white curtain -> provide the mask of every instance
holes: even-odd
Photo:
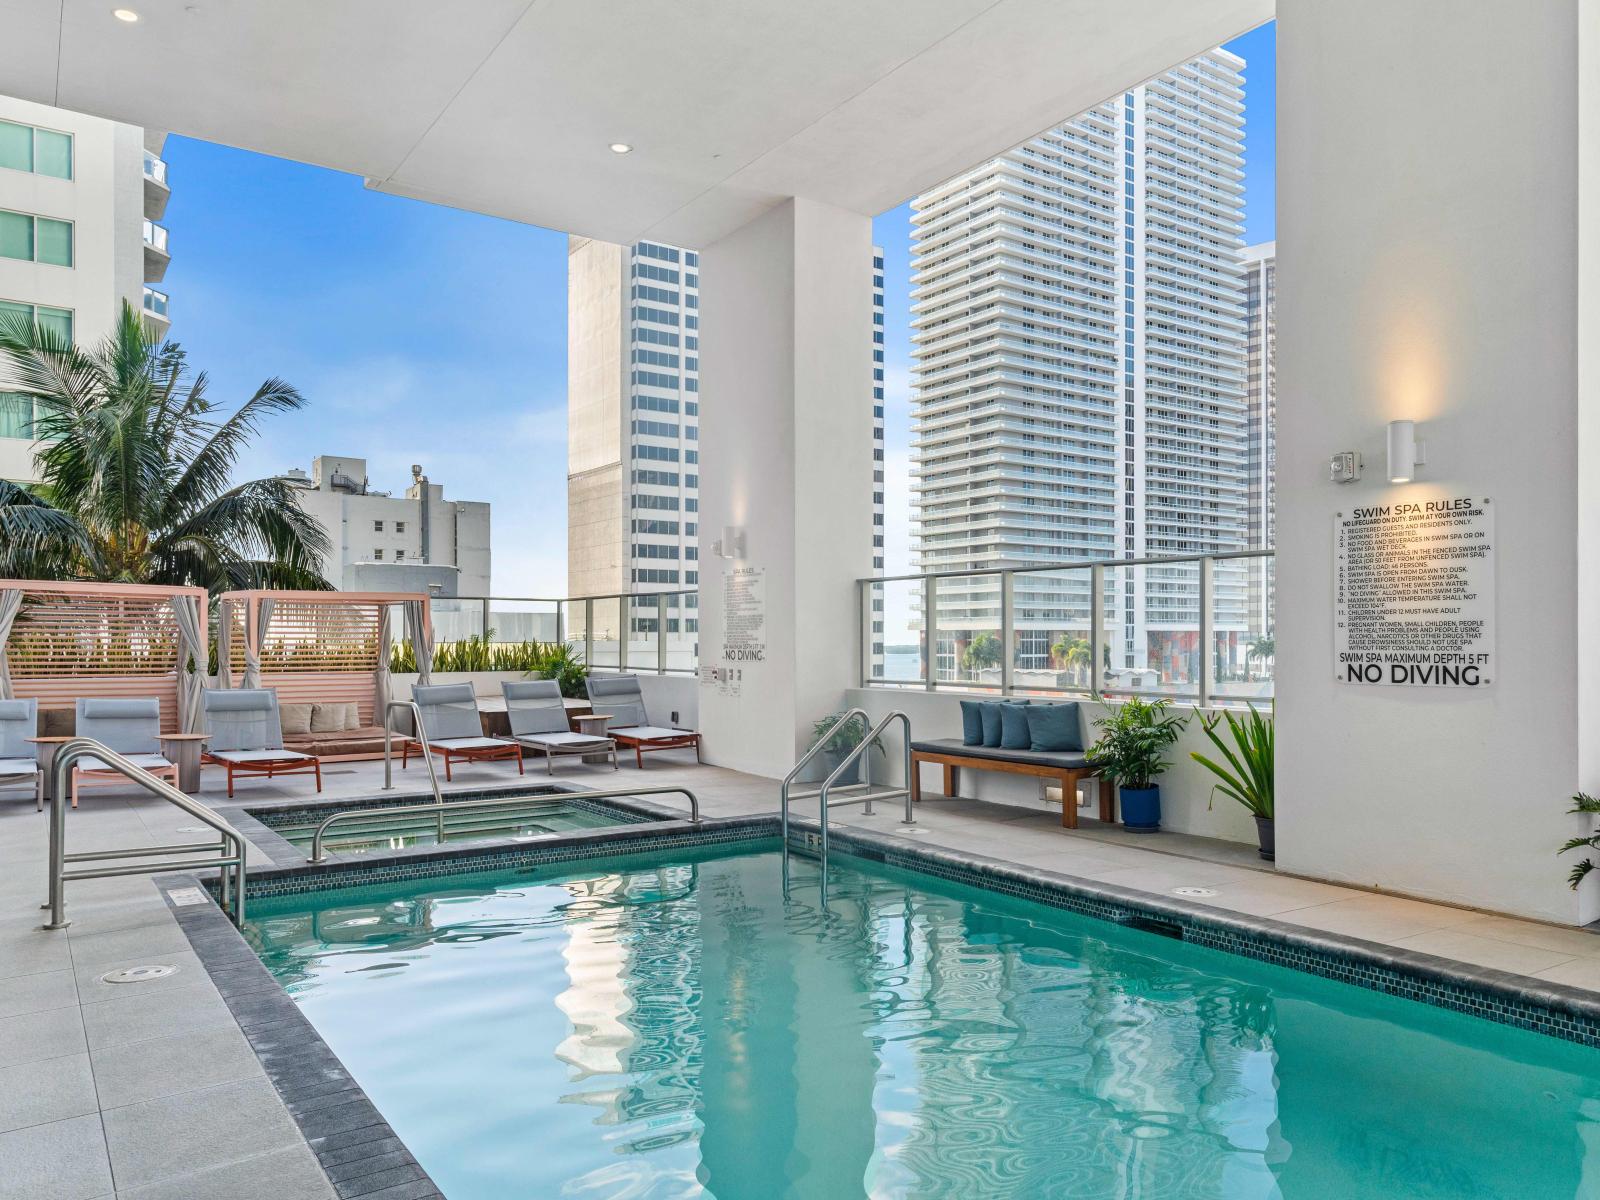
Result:
[[[173,597],[172,604],[179,636],[178,695],[180,730],[186,733],[200,732],[202,701],[207,666],[200,603],[195,596],[182,595]]]
[[[427,621],[427,601],[404,601],[406,630],[413,647],[420,685],[431,684],[431,675],[433,644]]]
[[[231,689],[231,644],[234,603],[228,600],[222,600],[218,606],[217,636],[216,640],[218,665],[216,685],[219,689]]]
[[[242,687],[246,689],[255,689],[261,687],[261,655],[264,649],[274,606],[273,600],[264,598],[259,601],[257,607],[257,616],[254,639],[249,638],[247,629],[245,648],[245,668]]]
[[[378,653],[379,659],[375,674],[376,719],[379,725],[388,725],[388,704],[391,698],[390,661],[393,639],[393,621],[392,606],[388,604],[379,604]]]
[[[2,588],[0,592],[0,700],[13,699],[9,667],[5,649],[13,624],[22,604],[23,594],[22,589],[12,588]]]

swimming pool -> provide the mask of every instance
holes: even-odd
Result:
[[[344,856],[357,855],[439,844],[437,812],[396,815],[385,810],[414,802],[410,800],[357,806],[336,804],[275,809],[261,808],[247,810],[249,814],[292,845],[309,852],[316,829],[331,814],[349,812],[362,814],[332,825],[324,838],[324,850]],[[528,794],[527,803],[510,808],[473,809],[445,807],[444,843],[451,844],[499,838],[531,838],[652,820],[650,816],[600,801],[582,800],[581,794],[554,791]]]
[[[777,854],[744,848],[556,864],[256,900],[247,934],[265,962],[451,1200],[532,1197],[900,1198],[1147,1197],[1157,1200],[1586,1197],[1600,1195],[1600,1051],[923,875],[838,855],[831,870],[828,910],[818,909],[814,862],[798,862],[792,898],[784,900]]]

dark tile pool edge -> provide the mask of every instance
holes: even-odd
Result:
[[[202,882],[192,875],[165,875],[154,880],[202,966],[219,992],[339,1200],[447,1200],[362,1088],[224,913],[212,903],[177,906],[168,894],[172,889],[197,886]]]
[[[1191,901],[1106,884],[958,850],[830,825],[830,844],[858,857],[1133,927],[1152,921],[1165,933],[1195,944],[1585,1045],[1600,1049],[1600,995],[1570,986],[1333,933],[1325,933],[1268,918],[1241,914]]]

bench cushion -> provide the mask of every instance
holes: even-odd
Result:
[[[1083,769],[1090,765],[1084,754],[1068,752],[1038,752],[1030,750],[1009,750],[979,746],[966,746],[959,738],[912,741],[911,748],[914,752],[932,755],[944,755],[1018,763],[1064,770]]]

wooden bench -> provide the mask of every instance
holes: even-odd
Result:
[[[911,747],[911,770],[910,791],[913,802],[921,801],[920,768],[923,763],[935,763],[943,766],[943,788],[945,796],[956,797],[959,786],[959,773],[962,768],[1024,775],[1059,780],[1062,790],[1062,825],[1067,828],[1077,828],[1077,786],[1083,779],[1098,778],[1098,771],[1081,752],[1043,752],[968,745],[954,738],[912,742]],[[1115,790],[1111,780],[1099,778],[1099,815],[1103,822],[1115,821]]]

